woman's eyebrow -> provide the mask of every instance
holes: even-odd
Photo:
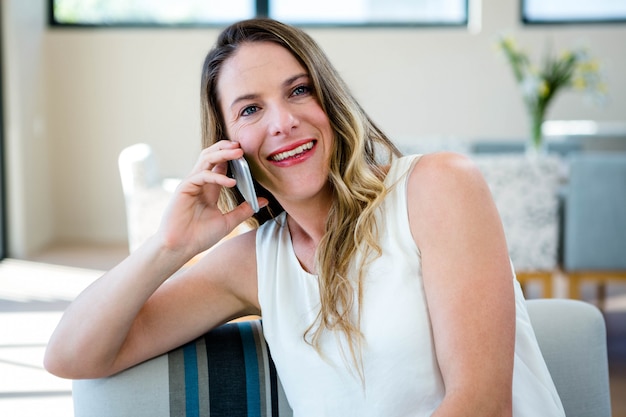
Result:
[[[306,73],[301,73],[299,74],[298,74],[288,78],[282,85],[286,87],[292,84],[296,81],[301,78],[307,78],[310,76]]]
[[[259,93],[248,93],[240,96],[234,99],[230,106],[231,109],[236,106],[239,102],[243,101],[254,100],[259,97]],[[301,73],[295,75],[288,78],[282,83],[283,87],[288,87],[296,81],[301,78],[309,78],[309,74],[305,72]]]
[[[252,93],[250,94],[245,94],[236,98],[231,104],[230,107],[231,109],[236,106],[238,102],[252,100],[256,99],[259,95],[260,94]]]

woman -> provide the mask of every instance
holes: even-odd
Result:
[[[49,343],[45,361],[48,371],[67,378],[89,378],[109,375],[174,348],[231,319],[249,314],[262,314],[265,334],[294,415],[425,416],[562,416],[563,410],[533,335],[520,290],[513,277],[500,220],[482,176],[467,159],[451,154],[403,157],[361,109],[316,43],[299,29],[264,19],[241,22],[225,29],[205,60],[202,83],[204,149],[190,175],[181,182],[157,233],[130,256],[84,291],[69,307]],[[227,175],[227,161],[244,156],[250,165],[262,210],[254,217],[261,226],[216,245],[231,230],[254,215],[250,206],[234,191],[235,181]],[[211,248],[193,267],[180,269],[192,256]]]

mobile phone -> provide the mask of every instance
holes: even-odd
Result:
[[[243,157],[241,158],[229,161],[230,168],[236,181],[236,186],[246,201],[250,204],[256,214],[260,210],[256,196],[250,168],[246,160]]]

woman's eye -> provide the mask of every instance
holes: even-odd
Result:
[[[258,107],[253,105],[252,105],[244,108],[241,113],[242,116],[249,116],[255,113],[258,109]]]
[[[311,90],[309,86],[305,85],[300,85],[294,89],[292,95],[297,96],[309,94]]]

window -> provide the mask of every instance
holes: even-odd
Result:
[[[372,25],[467,25],[467,0],[209,0],[50,0],[50,23],[54,25],[75,26],[199,26],[222,25],[235,21],[260,16],[267,16],[289,23],[303,25],[332,25],[349,26]]]
[[[274,0],[270,2],[269,13],[271,17],[283,21],[296,24],[335,24],[358,25],[377,24],[381,25],[390,24],[455,25],[467,25],[467,0],[319,0],[298,0]]]
[[[569,0],[522,0],[522,18],[525,23],[586,23],[609,22],[626,22],[626,1],[622,0],[579,0],[575,1]]]
[[[7,195],[6,191],[5,176],[5,161],[9,158],[5,155],[4,136],[4,104],[2,68],[3,54],[3,39],[2,22],[0,18],[0,260],[4,259],[7,255],[8,249],[6,221],[7,220],[6,207],[7,207],[6,200]]]
[[[93,26],[191,26],[216,24],[250,18],[255,15],[255,0],[135,0],[50,0],[50,11],[51,25]]]

